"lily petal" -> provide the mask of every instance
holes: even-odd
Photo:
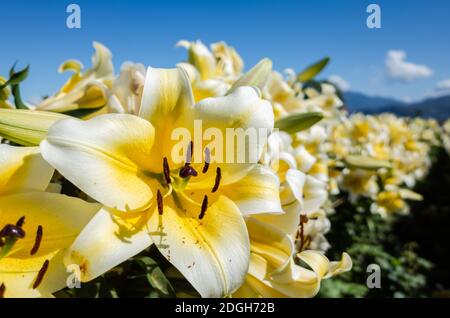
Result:
[[[273,272],[281,270],[287,266],[293,254],[294,248],[292,240],[284,233],[274,226],[260,221],[252,217],[247,219],[246,222],[248,229],[250,238],[251,250],[252,254],[257,254],[265,259],[269,262],[272,269],[272,272],[268,272],[269,275]]]
[[[334,261],[330,262],[330,267],[328,272],[325,276],[324,278],[329,278],[351,270],[352,266],[352,260],[349,254],[343,252],[340,261]]]
[[[328,197],[327,187],[326,183],[314,177],[307,175],[303,191],[304,198],[303,205],[303,213],[311,213],[317,211],[326,201]]]
[[[161,69],[149,67],[147,71],[139,114],[139,117],[146,119],[155,127],[156,134],[155,139],[159,141],[165,141],[155,143],[153,151],[155,157],[161,158],[166,157],[171,168],[176,167],[172,160],[172,156],[171,152],[176,141],[172,137],[174,130],[178,128],[186,128],[190,130],[193,123],[191,117],[194,102],[191,88],[188,76],[183,68],[169,69]],[[159,164],[158,168],[159,170],[163,167]]]
[[[74,264],[80,266],[81,281],[86,282],[95,278],[137,254],[151,245],[152,241],[146,227],[147,217],[145,213],[124,213],[103,207],[91,220],[76,239],[68,251],[64,261],[67,266]]]
[[[4,144],[0,144],[0,194],[15,192],[30,191],[41,191],[45,190],[49,183],[53,174],[54,170],[42,157],[38,147],[17,147]]]
[[[248,268],[250,249],[247,229],[242,216],[238,208],[231,200],[224,196],[220,196],[207,210],[205,216],[201,219],[189,216],[184,212],[178,209],[174,209],[169,206],[164,206],[164,214],[153,213],[150,219],[150,228],[153,240],[161,252],[183,275],[203,297],[222,297],[235,291],[242,283]]]
[[[271,170],[261,165],[256,165],[246,176],[235,183],[225,186],[221,188],[221,193],[225,195],[233,201],[239,208],[243,215],[248,215],[258,213],[283,213],[279,196],[279,179]]]
[[[135,116],[123,114],[109,114],[99,116],[87,121],[72,119],[61,120],[51,127],[46,140],[41,143],[41,150],[44,158],[60,172],[66,178],[93,198],[109,207],[115,208],[123,211],[143,209],[149,205],[153,195],[148,183],[152,181],[139,169],[149,167],[148,158],[151,158],[151,150],[154,139],[154,129],[150,123]]]
[[[282,202],[282,208],[284,213],[279,215],[267,214],[261,214],[254,216],[258,219],[266,223],[274,226],[284,233],[291,234],[295,234],[297,230],[301,214],[303,210],[303,189],[307,175],[298,170],[294,169],[289,169],[286,174],[286,184],[282,189],[280,194]]]
[[[219,165],[223,171],[221,185],[233,183],[245,176],[254,166],[260,158],[264,147],[273,128],[274,124],[273,110],[271,104],[267,101],[261,99],[258,89],[250,87],[238,87],[234,92],[226,96],[207,98],[196,104],[194,108],[194,120],[201,121],[202,129],[206,135],[207,130],[215,131],[222,136],[222,142],[217,142],[216,152],[214,156],[211,160],[212,169],[209,170],[214,171],[214,165]],[[211,176],[205,175],[191,181],[193,187],[204,187],[211,183]],[[233,138],[234,142],[230,143]],[[248,138],[244,138],[247,134]]]
[[[188,76],[183,68],[167,69],[162,69],[149,67],[147,70],[143,94],[139,116],[147,120],[154,125],[157,130],[166,125],[166,122],[161,120],[163,116],[165,120],[168,116],[173,120],[184,113],[194,105],[193,97]]]
[[[300,298],[313,297],[320,290],[320,281],[317,275],[313,272],[294,264],[292,259],[289,263],[289,266],[285,268],[283,272],[279,274],[270,276],[269,274],[273,269],[267,260],[256,254],[252,254],[250,264],[249,273],[246,278],[245,284],[243,285],[244,293],[242,293],[242,288],[238,290],[237,294],[240,297],[254,297],[257,295],[260,297],[289,297]],[[253,290],[253,295],[247,290]],[[282,274],[286,275],[282,280]]]

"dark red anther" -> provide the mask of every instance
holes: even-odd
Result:
[[[193,143],[191,140],[189,146],[187,149],[186,160],[186,164],[190,164],[192,162],[193,150]]]
[[[308,219],[307,215],[303,214],[301,214],[300,217],[300,223],[302,224],[307,223],[309,219]]]
[[[33,255],[37,253],[39,249],[42,240],[43,232],[43,228],[40,224],[37,229],[35,242],[33,247],[30,252],[31,255]]]
[[[38,288],[42,281],[48,269],[49,265],[49,260],[46,260],[43,264],[40,270],[39,271],[35,281],[33,285],[33,289],[34,289]]]
[[[169,184],[171,183],[170,174],[170,170],[167,158],[165,157],[164,156],[163,163],[163,171],[165,180],[167,184]]]
[[[208,147],[206,147],[204,152],[205,154],[205,162],[202,172],[204,174],[208,171],[210,163],[210,151]]]
[[[158,188],[157,195],[157,206],[159,215],[162,215],[163,213],[163,198],[159,189]]]
[[[0,232],[0,238],[3,237],[8,237],[20,239],[25,237],[25,231],[20,227],[16,225],[10,224],[6,224]]]
[[[216,172],[215,184],[214,185],[212,189],[212,191],[213,193],[217,191],[219,187],[221,179],[221,171],[220,167],[217,167]]]
[[[6,287],[3,282],[0,286],[0,298],[4,298],[5,291],[6,289]]]
[[[201,210],[200,215],[199,213],[199,218],[200,220],[203,219],[204,216],[207,210],[208,206],[208,199],[207,195],[205,195],[202,203]]]
[[[192,176],[197,176],[198,174],[196,170],[191,166],[188,164],[187,164],[181,168],[179,174],[180,177],[182,178],[186,178]]]
[[[24,225],[25,221],[25,216],[23,216],[16,222],[16,226],[21,227]]]

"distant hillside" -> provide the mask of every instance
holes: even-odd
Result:
[[[376,114],[386,112],[390,112],[402,116],[418,116],[426,118],[434,118],[440,120],[444,120],[450,117],[450,96],[446,96],[426,99],[422,101],[408,104],[394,99],[379,97],[372,97],[360,93],[346,92],[343,97],[347,108],[350,112],[361,112],[369,114]]]
[[[400,106],[406,104],[402,102],[391,98],[389,98],[376,96],[372,96],[366,95],[362,93],[354,92],[348,91],[350,92],[344,92],[343,94],[345,101],[345,103],[348,109],[353,112],[364,110],[368,110],[377,109],[381,107],[384,107],[388,105],[396,106]]]

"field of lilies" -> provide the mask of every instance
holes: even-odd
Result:
[[[281,73],[272,69],[272,61],[267,57],[244,73],[244,61],[235,49],[223,42],[205,45],[201,42],[180,41],[177,45],[187,50],[187,58],[171,69],[154,68],[127,61],[115,72],[111,52],[102,44],[95,42],[91,67],[84,67],[78,60],[68,60],[61,64],[58,72],[72,72],[69,80],[52,95],[33,105],[24,102],[19,87],[28,76],[29,68],[18,70],[14,67],[0,79],[0,297],[393,297],[426,296],[444,291],[449,287],[429,275],[436,267],[436,258],[423,254],[419,238],[401,234],[417,226],[413,215],[426,215],[430,209],[440,211],[425,193],[444,191],[449,184],[450,122],[440,123],[431,119],[398,117],[392,114],[369,115],[348,113],[340,90],[330,82],[318,79],[329,61],[327,57],[299,71],[289,70]],[[437,185],[429,177],[435,174],[448,178]],[[443,202],[440,209],[449,210]]]

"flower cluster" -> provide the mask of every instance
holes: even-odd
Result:
[[[415,184],[426,175],[431,165],[430,150],[432,146],[438,144],[439,126],[435,121],[413,120],[397,117],[391,114],[383,114],[376,116],[367,116],[360,114],[355,114],[334,124],[329,127],[332,140],[327,144],[328,150],[334,157],[335,163],[333,171],[340,188],[348,192],[351,199],[355,200],[361,196],[373,199],[372,212],[384,215],[391,213],[408,213],[408,206],[405,200],[421,200],[421,196],[411,191]]]
[[[444,145],[447,150],[447,151],[450,155],[450,120],[447,120],[443,127],[444,127],[444,131],[443,140]]]
[[[117,77],[114,73],[111,52],[96,42],[92,68],[85,70],[80,62],[73,60],[62,63],[60,70],[74,73],[56,94],[24,109],[14,109],[8,99],[9,92],[2,86],[2,107],[11,108],[2,110],[1,133],[5,139],[1,151],[1,244],[0,277],[2,297],[48,296],[67,285],[67,270],[75,270],[81,282],[91,281],[151,246],[155,246],[163,257],[204,297],[249,296],[312,297],[319,291],[321,280],[351,269],[351,260],[345,252],[339,262],[330,262],[319,250],[322,228],[328,227],[322,208],[327,199],[326,183],[315,176],[311,166],[293,166],[286,170],[275,169],[275,143],[283,134],[274,130],[275,121],[272,103],[262,92],[271,69],[270,60],[264,60],[248,73],[242,74],[243,63],[236,51],[223,43],[213,44],[211,52],[201,43],[179,42],[189,49],[189,60],[173,69],[144,68],[141,64],[125,63]],[[242,147],[227,139],[229,129],[259,133]],[[78,189],[79,199],[61,194],[61,180],[67,180]],[[229,150],[245,160],[228,159]],[[196,133],[199,122],[204,133]],[[208,132],[216,133],[214,143]]]
[[[372,211],[384,215],[408,210],[407,200],[418,200],[422,197],[411,190],[417,180],[425,176],[431,164],[430,147],[440,144],[442,128],[433,120],[399,118],[392,115],[368,116],[360,114],[348,116],[338,90],[332,84],[312,80],[329,60],[324,59],[298,74],[288,69],[285,75],[272,70],[272,62],[265,58],[244,74],[244,62],[235,49],[222,42],[207,47],[201,42],[180,41],[177,45],[188,49],[188,59],[171,69],[147,68],[142,64],[127,62],[115,74],[110,50],[95,42],[91,69],[74,60],[63,62],[58,71],[74,73],[55,94],[34,105],[18,104],[14,89],[26,75],[24,71],[10,74],[10,79],[0,78],[0,134],[3,139],[0,148],[0,297],[46,297],[68,285],[68,270],[81,282],[92,281],[152,246],[203,297],[312,297],[318,293],[322,280],[350,270],[353,262],[344,251],[340,260],[330,262],[324,253],[332,243],[325,239],[331,225],[328,217],[339,202],[339,194],[346,191],[353,200],[364,196],[373,200]],[[76,188],[77,197],[67,196],[61,185],[67,181]],[[450,126],[448,122],[444,127],[444,143],[450,144]]]

